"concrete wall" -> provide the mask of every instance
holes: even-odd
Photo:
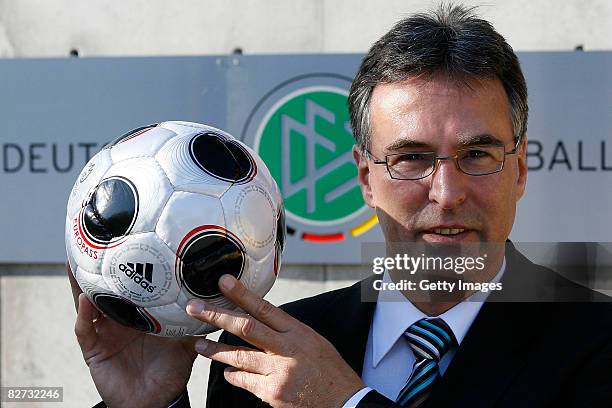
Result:
[[[438,2],[428,0],[233,0],[224,2],[209,0],[182,0],[176,1],[150,0],[113,1],[109,0],[18,0],[0,1],[0,56],[32,57],[66,56],[74,48],[83,56],[226,54],[239,46],[247,53],[360,52],[366,51],[370,44],[403,15],[428,8]],[[608,0],[511,0],[493,0],[489,1],[457,2],[481,6],[480,14],[491,21],[517,50],[570,50],[581,43],[588,50],[612,48],[612,3]]]
[[[172,2],[159,0],[110,1],[28,0],[1,0],[0,5],[0,57],[62,57],[76,51],[82,57],[103,56],[227,54],[240,47],[245,53],[278,53],[363,52],[398,19],[409,13],[432,7],[438,2],[409,0],[368,1],[364,0],[236,0],[223,2],[206,0],[181,0]],[[73,335],[74,310],[68,283],[64,277],[62,265],[0,265],[1,385],[6,386],[63,386],[65,407],[81,407],[95,404],[98,397]],[[516,50],[571,50],[580,45],[586,50],[612,49],[612,1],[499,0],[486,2],[480,9],[480,14],[491,21]],[[350,265],[333,267],[296,265],[286,267],[268,298],[277,304],[354,282],[368,271]],[[208,362],[198,358],[190,386],[194,406],[203,406]],[[34,404],[1,404],[8,407],[38,406]],[[460,2],[474,5],[480,2]]]

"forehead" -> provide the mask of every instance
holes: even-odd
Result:
[[[373,149],[387,149],[387,147],[401,145],[404,139],[408,145],[421,145],[433,148],[457,147],[486,135],[505,143],[512,141],[513,136],[509,102],[502,84],[498,79],[468,79],[457,81],[450,79],[445,75],[438,75],[428,79],[412,78],[399,82],[380,84],[374,88],[370,105],[371,145]]]

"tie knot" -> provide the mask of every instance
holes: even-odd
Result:
[[[441,318],[423,318],[410,326],[404,334],[408,341],[410,346],[418,360],[426,359],[440,361],[446,352],[453,346],[457,344],[456,338],[448,325]]]

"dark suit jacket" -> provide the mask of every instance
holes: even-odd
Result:
[[[513,299],[522,296],[522,302],[506,302],[502,295],[493,293],[482,307],[436,389],[425,404],[432,407],[612,407],[612,305],[609,298],[566,280],[548,269],[535,265],[524,257],[510,244],[506,254],[506,271],[502,279],[506,295],[514,290]],[[332,343],[350,366],[361,375],[368,334],[375,303],[361,302],[361,290],[371,287],[371,278],[351,286],[287,304],[283,309],[318,332]],[[207,408],[254,407],[269,406],[253,395],[226,382],[223,376],[225,365],[212,361],[207,398]],[[376,392],[371,392],[360,402],[359,407],[392,407],[397,405]],[[220,342],[244,345],[243,341],[228,333],[223,333]]]

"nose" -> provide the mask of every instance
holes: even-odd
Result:
[[[430,177],[429,200],[436,203],[446,210],[451,210],[460,206],[466,200],[466,178],[470,177],[462,172],[456,167],[456,163],[452,160],[439,160],[433,173]]]

